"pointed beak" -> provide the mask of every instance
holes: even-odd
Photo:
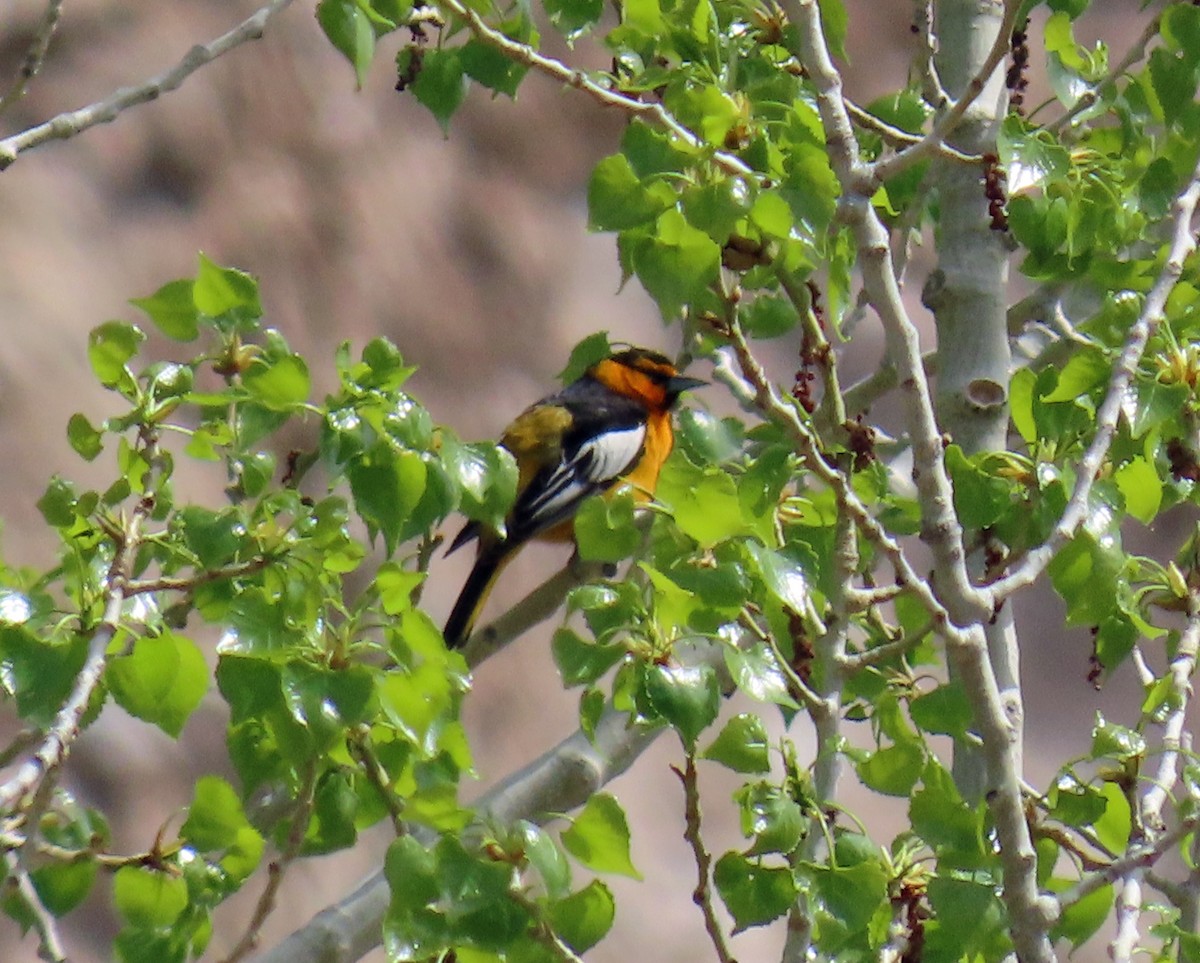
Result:
[[[675,397],[685,391],[707,386],[709,382],[700,379],[679,375],[671,377],[666,384],[667,393],[672,397]]]

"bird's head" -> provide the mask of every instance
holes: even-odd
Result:
[[[705,381],[680,374],[673,363],[665,355],[649,349],[632,347],[618,352],[592,366],[588,374],[605,385],[625,395],[638,398],[651,409],[666,410],[673,406],[682,392],[707,385]]]

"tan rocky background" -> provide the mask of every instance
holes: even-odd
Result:
[[[318,32],[311,2],[297,2],[271,23],[263,40],[240,48],[195,75],[178,91],[77,138],[26,154],[0,176],[0,436],[4,557],[11,563],[48,564],[54,550],[34,506],[51,472],[96,478],[97,467],[82,466],[66,444],[65,423],[74,410],[103,411],[108,403],[89,375],[85,352],[87,330],[109,318],[138,318],[126,302],[194,269],[197,250],[259,276],[268,318],[310,362],[319,389],[329,386],[333,345],[386,334],[420,370],[411,385],[437,417],[468,437],[493,437],[514,412],[551,386],[573,343],[599,327],[633,342],[671,347],[673,335],[635,283],[620,293],[613,238],[586,232],[586,180],[595,161],[616,149],[624,118],[536,76],[526,80],[516,104],[475,89],[446,137],[413,98],[395,93],[389,63],[399,40],[385,40],[365,90],[354,92],[351,70]],[[191,44],[218,36],[256,8],[246,0],[71,0],[41,76],[2,126],[6,135],[174,65]],[[176,743],[109,706],[72,757],[68,787],[113,816],[116,849],[139,850],[188,797],[193,772],[227,772],[222,763],[223,715],[215,693]],[[645,883],[618,883],[617,931],[588,957],[601,963],[633,959],[681,963],[709,954],[690,895],[695,871],[680,836],[681,793],[667,767],[679,754],[665,739],[614,790],[635,813],[635,846]],[[561,692],[540,630],[480,670],[467,713],[483,787],[556,741],[574,726],[575,696]],[[1054,760],[1085,748],[1091,712],[1120,702],[1119,685],[1098,697],[1086,683],[1086,638],[1061,632],[1058,604],[1044,598],[1040,622],[1022,613],[1028,655],[1032,774],[1044,782]],[[849,90],[861,103],[903,79],[909,41],[910,0],[853,1]],[[355,852],[294,867],[265,939],[277,940],[378,863],[387,838],[375,833]],[[78,963],[105,959],[116,923],[102,894],[67,924],[67,944]],[[0,87],[16,72],[43,4],[11,0],[0,14]],[[513,565],[496,595],[500,605],[562,560],[552,550],[537,550]],[[467,559],[437,564],[427,601],[436,617],[447,611]],[[210,957],[218,960],[239,935],[249,902],[242,899],[219,914]],[[736,826],[718,813],[734,784],[712,777],[712,849],[736,844]],[[740,936],[733,945],[743,960],[777,959],[781,932]],[[34,960],[35,944],[0,919],[0,960]],[[862,339],[845,352],[850,371],[867,371],[877,358],[878,344],[865,324]],[[1124,3],[1110,2],[1103,32],[1119,39]],[[794,344],[770,346],[780,377],[788,376]],[[602,54],[549,47],[578,65],[603,64]],[[903,825],[902,807],[875,822],[881,840]],[[216,479],[199,477],[191,495],[211,498]]]

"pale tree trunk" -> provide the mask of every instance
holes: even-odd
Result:
[[[937,267],[926,282],[923,299],[936,318],[938,369],[935,400],[940,425],[952,441],[968,453],[1005,449],[1009,416],[1007,397],[1011,358],[1006,322],[1009,247],[1006,234],[993,229],[983,183],[983,167],[941,158],[935,173],[941,213],[936,240]],[[938,41],[937,70],[946,92],[955,100],[966,94],[1003,30],[1005,7],[999,0],[942,0],[937,5],[935,29]],[[994,71],[948,142],[971,156],[995,153],[999,125],[1007,107],[1003,65]],[[1010,600],[986,629],[991,663],[1019,746],[1023,720],[1013,605]],[[955,754],[955,777],[967,799],[979,800],[987,790],[987,777],[977,753],[960,744]],[[967,533],[972,575],[982,575],[984,554],[978,533]]]

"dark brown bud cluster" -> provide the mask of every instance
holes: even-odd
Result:
[[[1028,34],[1027,36],[1028,21],[1024,21],[1014,28],[1011,38],[1011,62],[1006,75],[1006,85],[1010,93],[1010,107],[1019,114],[1023,113],[1024,98],[1028,83],[1026,75],[1029,59]]]
[[[990,226],[993,231],[1008,232],[1009,226],[1006,208],[1007,201],[1006,174],[999,166],[999,157],[994,153],[989,152],[983,155],[985,195],[988,201],[988,213],[991,219]]]

